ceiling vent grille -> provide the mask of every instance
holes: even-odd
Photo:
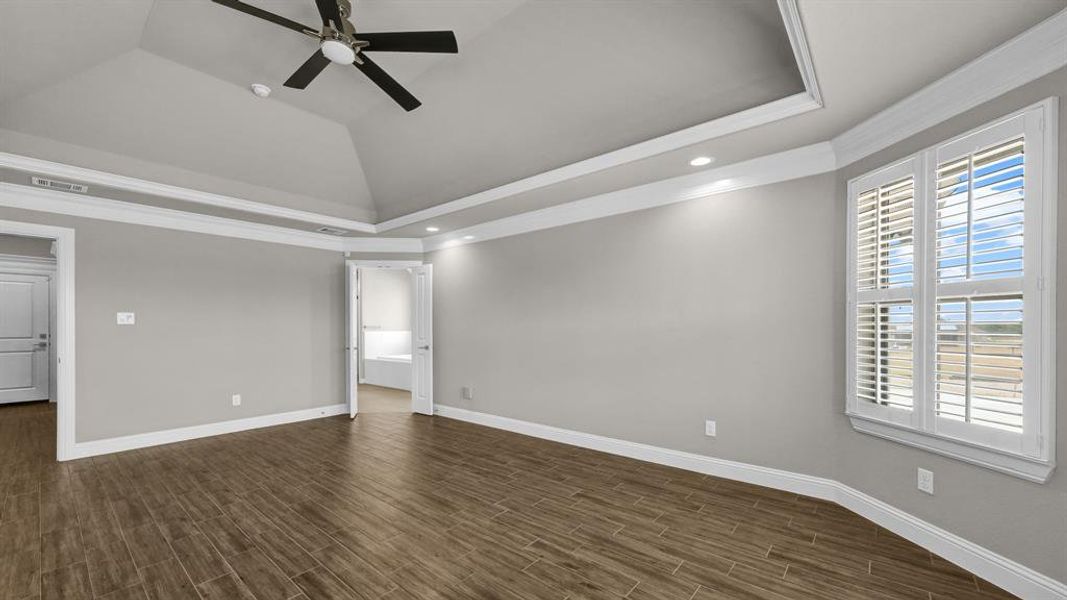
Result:
[[[341,236],[345,235],[349,233],[349,231],[341,229],[324,226],[317,229],[316,231],[320,233],[337,236]]]
[[[33,185],[61,191],[79,193],[87,193],[88,189],[86,185],[53,180],[34,176],[31,179]]]

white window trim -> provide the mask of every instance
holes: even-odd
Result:
[[[1046,482],[1055,468],[1055,308],[1058,99],[1053,97],[975,129],[925,149],[891,165],[848,181],[847,318],[847,375],[846,412],[855,430],[1036,482]],[[934,415],[933,378],[928,376],[935,340],[931,323],[936,293],[932,245],[926,234],[935,219],[930,203],[935,183],[932,173],[938,163],[938,153],[954,153],[978,135],[1012,128],[1017,132],[1021,124],[1027,139],[1036,141],[1027,143],[1027,194],[1041,199],[1036,204],[1028,205],[1024,281],[1024,355],[1027,359],[1024,388],[1029,396],[1037,398],[1025,405],[1025,424],[1018,453],[951,436],[952,426]],[[865,298],[856,288],[856,193],[913,172],[915,179],[915,287],[902,289],[901,297],[914,301],[914,409],[909,411],[859,402],[855,394],[856,304]],[[996,286],[995,282],[971,282],[968,287]],[[1031,228],[1032,223],[1040,224],[1036,236]],[[905,415],[890,414],[894,410]]]

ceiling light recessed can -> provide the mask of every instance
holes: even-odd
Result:
[[[465,240],[471,240],[475,239],[475,236],[471,235],[467,235],[463,236],[464,241]]]
[[[260,98],[267,98],[271,92],[271,88],[266,85],[258,83],[253,83],[250,87],[253,94]]]
[[[430,227],[426,227],[426,231],[431,233],[438,232],[440,229],[438,227],[432,226],[428,226]]]
[[[704,156],[700,156],[691,160],[689,164],[696,167],[708,165],[714,161],[713,157]]]

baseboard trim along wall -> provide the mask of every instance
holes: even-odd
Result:
[[[649,462],[787,491],[836,502],[844,507],[970,571],[1004,589],[1028,600],[1067,600],[1067,585],[894,507],[860,491],[834,480],[638,443],[448,406],[437,405],[434,413],[445,417]]]
[[[245,418],[119,437],[75,443],[70,458],[77,459],[178,442],[309,420],[348,413],[348,405],[343,403],[307,409]]]

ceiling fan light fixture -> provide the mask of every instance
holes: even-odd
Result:
[[[351,64],[354,62],[356,55],[355,51],[347,44],[337,40],[330,39],[323,41],[321,47],[321,51],[326,58],[335,63],[342,64]]]

